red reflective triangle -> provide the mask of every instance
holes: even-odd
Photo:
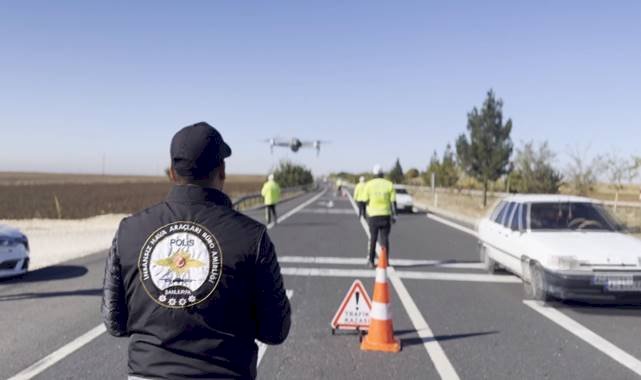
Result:
[[[331,327],[334,329],[367,329],[369,326],[369,312],[371,309],[371,300],[362,283],[360,280],[355,280],[348,291],[340,305],[331,323]],[[361,317],[347,318],[346,313],[348,312],[357,314]],[[352,305],[360,304],[359,310],[351,310],[348,306]],[[357,295],[358,293],[362,299],[360,302]],[[346,322],[340,322],[347,319],[350,320]]]

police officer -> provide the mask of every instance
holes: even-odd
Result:
[[[380,232],[381,238],[381,245],[386,248],[389,255],[389,236],[391,229],[391,224],[395,222],[396,214],[395,200],[396,196],[393,183],[383,177],[383,172],[380,165],[375,165],[373,171],[375,178],[367,182],[364,190],[367,201],[367,211],[370,234],[370,238],[368,266],[373,268],[376,255],[376,245]]]
[[[367,197],[365,193],[365,177],[361,176],[359,179],[359,183],[355,186],[354,193],[354,199],[358,206],[359,218],[365,217],[366,208],[367,204]]]
[[[175,184],[165,201],[122,220],[107,258],[101,311],[107,330],[113,336],[129,337],[128,373],[130,379],[230,378],[252,379],[256,377],[257,351],[256,339],[268,344],[280,344],[287,338],[290,326],[290,305],[287,299],[274,247],[263,225],[233,210],[230,200],[222,191],[225,178],[225,159],[231,155],[231,150],[217,130],[203,121],[177,131],[171,142],[171,176]]]
[[[269,224],[273,221],[277,225],[277,221],[276,204],[280,201],[281,193],[281,189],[278,183],[274,179],[274,174],[269,174],[267,183],[265,182],[261,190],[261,195],[263,196],[264,200],[266,215],[266,223]]]

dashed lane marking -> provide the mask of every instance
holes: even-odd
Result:
[[[614,360],[632,371],[637,375],[641,375],[641,361],[618,347],[609,341],[595,333],[571,318],[551,306],[546,306],[536,301],[526,301],[523,301],[523,303],[534,310],[541,314],[573,334]]]
[[[280,223],[284,221],[317,200],[327,192],[327,188],[324,189],[324,190],[315,196],[298,206],[288,212],[282,216],[278,218],[278,222]],[[272,222],[266,227],[269,229],[273,228],[275,224]]]
[[[442,379],[453,380],[458,380],[459,376],[444,352],[438,341],[434,339],[434,335],[431,329],[409,293],[399,277],[399,272],[394,271],[394,267],[390,266],[388,269],[390,280],[411,320],[414,327],[423,341],[423,345],[426,350],[428,355]],[[358,214],[358,209],[350,193],[347,193],[348,197],[356,214]],[[359,218],[365,232],[368,237],[370,236],[368,227],[363,218]]]
[[[477,269],[481,270],[484,268],[482,263],[459,263],[446,260],[421,260],[399,259],[389,259],[390,265],[398,267],[418,267],[422,266],[429,267],[460,269]],[[279,256],[278,261],[282,263],[315,264],[352,265],[363,265],[367,264],[367,259],[363,258],[347,257],[321,257],[299,256]]]
[[[259,366],[265,354],[268,347],[268,345],[262,342],[256,341],[258,348],[257,363],[257,367]],[[286,292],[287,297],[291,300],[292,297],[294,292],[293,291],[288,289]]]

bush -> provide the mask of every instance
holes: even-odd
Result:
[[[295,164],[289,161],[281,161],[278,168],[274,172],[275,181],[282,187],[305,186],[313,183],[314,179],[310,170],[301,165]]]

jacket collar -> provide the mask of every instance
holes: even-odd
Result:
[[[194,203],[205,202],[210,202],[221,206],[232,207],[232,203],[229,197],[221,191],[211,188],[206,188],[193,185],[174,185],[167,197],[168,202],[169,201]]]

